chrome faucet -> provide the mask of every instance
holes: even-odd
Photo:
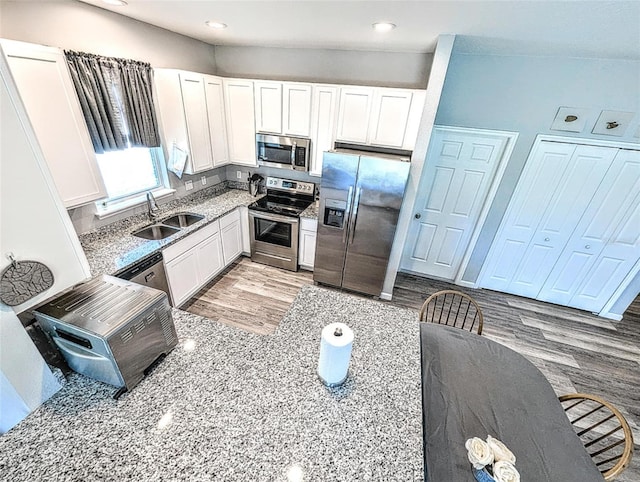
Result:
[[[150,221],[154,221],[158,214],[159,208],[155,199],[155,198],[150,190],[146,194],[147,205],[148,209],[148,214]]]

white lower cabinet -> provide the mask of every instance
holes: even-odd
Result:
[[[315,253],[316,249],[317,225],[317,220],[304,218],[300,218],[300,225],[299,246],[298,263],[301,269],[313,270],[314,266]]]
[[[220,232],[218,220],[210,224],[165,249],[163,253],[164,263],[172,300],[173,306],[179,306],[186,301],[224,268]]]
[[[189,299],[240,255],[243,251],[242,206],[163,250],[163,258],[173,306],[178,307]]]
[[[215,233],[211,237],[197,245],[196,248],[198,263],[198,271],[201,285],[205,284],[222,270],[225,265],[222,252],[222,245],[220,237],[220,233]]]
[[[191,296],[191,294],[196,292],[199,287],[197,255],[195,250],[190,250],[170,262],[166,263],[165,268],[168,281],[170,287],[172,302],[173,306],[179,306]]]
[[[222,247],[225,266],[228,265],[238,257],[243,252],[243,243],[240,210],[236,208],[234,211],[220,218],[220,226],[222,242]]]

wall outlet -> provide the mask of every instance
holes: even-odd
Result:
[[[193,189],[193,181],[191,180],[187,180],[189,181],[185,181],[185,189],[188,191]]]
[[[237,179],[241,179],[242,175],[242,172],[239,170],[237,170],[236,173]]]
[[[203,186],[207,184],[207,180],[206,176],[202,176],[201,178],[201,182]]]

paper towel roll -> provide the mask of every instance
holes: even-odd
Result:
[[[354,337],[353,331],[346,325],[342,323],[332,323],[323,328],[321,336],[320,353],[318,365],[318,373],[319,377],[324,384],[331,387],[340,385],[346,380]]]

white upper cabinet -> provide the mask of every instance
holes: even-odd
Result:
[[[309,137],[311,129],[311,111],[312,89],[311,84],[287,83],[283,83],[283,134],[293,136]]]
[[[254,86],[252,81],[233,79],[223,79],[227,134],[230,163],[256,166],[257,162],[256,156],[255,125]]]
[[[408,122],[413,93],[405,90],[399,90],[377,89],[374,95],[373,107],[370,124],[370,134],[369,142],[374,145],[389,146],[401,148],[404,144],[404,138]]]
[[[188,153],[187,161],[184,172],[190,174],[206,171],[224,164],[228,161],[222,82],[220,78],[209,75],[169,69],[155,69],[154,76],[157,95],[157,110],[163,136],[166,159],[170,158],[174,144]]]
[[[368,140],[369,121],[373,99],[374,88],[342,87],[340,95],[340,99],[336,139],[342,141],[362,144],[366,144]]]
[[[340,94],[340,99],[336,137],[338,141],[412,150],[414,147],[425,98],[425,91],[417,90],[366,87],[342,87]]]
[[[71,79],[63,52],[55,48],[21,42],[1,40],[0,45],[33,128],[64,206],[68,208],[106,197],[107,193],[97,164],[97,160],[76,93]]]
[[[188,72],[181,72],[179,75],[183,106],[188,138],[189,152],[188,161],[184,172],[191,174],[213,169],[213,161],[211,147],[204,80],[202,76]]]
[[[222,79],[211,75],[203,75],[206,101],[209,125],[209,136],[211,143],[211,147],[214,167],[218,167],[227,163],[229,159],[227,141],[227,136]]]
[[[336,115],[338,103],[338,98],[339,88],[334,86],[322,85],[316,85],[313,87],[312,120],[311,135],[312,141],[311,145],[310,174],[320,176],[322,173],[322,168],[323,152],[333,149],[333,144],[335,137]]]
[[[282,134],[282,84],[278,82],[255,82],[255,117],[256,131],[265,133]]]
[[[312,91],[311,84],[267,81],[255,81],[256,131],[264,133],[304,137],[309,137],[311,132],[311,107]]]

